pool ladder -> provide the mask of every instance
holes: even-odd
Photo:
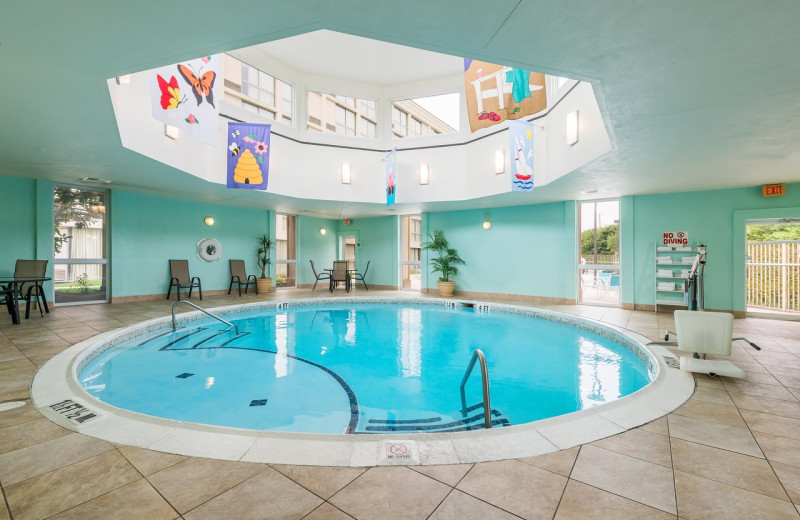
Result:
[[[462,414],[466,416],[467,410],[465,392],[465,385],[477,360],[480,362],[483,396],[483,402],[485,426],[486,430],[492,428],[491,408],[490,399],[488,368],[484,354],[480,349],[475,349],[470,362],[466,370],[460,386],[460,390],[462,407]]]
[[[238,326],[214,314],[209,312],[195,304],[186,300],[180,300],[172,306],[172,326],[173,330],[177,330],[175,311],[176,307],[181,304],[186,304],[223,323],[234,329],[237,336],[239,335],[239,331]]]

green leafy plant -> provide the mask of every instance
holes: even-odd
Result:
[[[267,233],[260,235],[257,239],[257,248],[256,252],[257,258],[257,265],[261,270],[261,274],[260,278],[265,279],[266,277],[265,271],[267,266],[271,264],[270,253],[274,246],[274,241]]]
[[[432,235],[428,235],[429,240],[421,244],[422,248],[433,252],[437,256],[430,260],[432,267],[432,271],[442,273],[438,281],[450,282],[450,276],[458,274],[457,265],[465,265],[464,261],[459,255],[457,250],[450,247],[446,238],[443,230],[435,230]]]
[[[83,274],[76,277],[75,281],[80,288],[80,293],[88,293],[90,289],[90,284],[87,273],[84,272]]]

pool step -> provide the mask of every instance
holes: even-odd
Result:
[[[465,411],[467,416],[453,421],[452,417],[457,417],[464,414],[457,412],[447,417],[437,416],[413,419],[369,419],[362,433],[391,433],[395,432],[418,433],[449,432],[466,431],[486,428],[483,410],[483,402],[468,407]],[[510,426],[511,424],[507,417],[497,409],[491,409],[492,427]],[[479,411],[473,415],[469,413]]]
[[[169,331],[154,337],[149,338],[140,344],[141,345],[154,342],[160,345],[159,350],[163,351],[168,350],[189,350],[201,348],[208,348],[223,347],[241,338],[250,334],[250,332],[243,332],[236,335],[233,331],[228,329],[222,330],[202,327],[191,329],[182,329],[175,331]]]

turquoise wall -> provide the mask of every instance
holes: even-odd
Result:
[[[498,293],[559,298],[576,298],[576,274],[575,203],[571,201],[537,205],[448,212],[426,214],[423,231],[427,234],[439,229],[444,230],[450,246],[457,249],[465,264],[458,267],[459,273],[455,276],[457,291]],[[439,273],[429,273],[425,282],[428,288],[435,289]],[[491,229],[483,230],[482,225],[486,212],[490,213]]]
[[[244,259],[248,274],[261,275],[257,270],[255,252],[257,237],[268,229],[269,211],[217,205],[187,200],[151,196],[114,190],[111,196],[111,251],[112,295],[116,297],[165,293],[170,280],[168,259],[188,259],[190,276],[200,276],[204,290],[228,289],[230,279],[228,259]],[[203,238],[214,238],[220,241],[222,248],[222,259],[216,262],[204,262],[196,256],[196,243]],[[214,227],[204,225],[204,216],[212,216],[215,220]]]
[[[227,259],[244,258],[249,273],[257,274],[254,251],[256,236],[266,231],[274,236],[274,212],[112,190],[109,210],[111,291],[113,297],[164,294],[169,280],[168,258],[188,258],[192,275],[201,277],[205,290],[227,289],[230,278]],[[706,308],[744,311],[744,226],[747,219],[793,217],[800,218],[800,184],[790,184],[785,197],[761,198],[760,187],[625,197],[621,198],[622,304],[654,304],[654,245],[664,231],[689,231],[691,241],[707,244]],[[577,295],[576,274],[576,202],[569,201],[548,204],[422,214],[423,236],[440,228],[466,261],[457,276],[457,290],[464,291],[574,299]],[[309,258],[320,266],[329,266],[336,257],[337,234],[344,232],[358,235],[357,259],[359,269],[371,261],[366,283],[394,287],[398,286],[398,216],[353,219],[348,226],[337,220],[298,216],[298,283],[313,284]],[[0,204],[6,212],[0,227],[0,271],[11,272],[17,258],[47,259],[52,274],[52,182],[0,176]],[[203,238],[217,238],[223,246],[223,260],[212,263],[202,262],[196,255],[196,242]],[[438,276],[423,268],[423,286],[434,290]],[[486,212],[491,213],[492,228],[484,231],[481,226]],[[208,214],[216,219],[215,227],[206,227],[203,220]],[[322,226],[329,232],[324,237],[318,233]]]
[[[654,279],[655,245],[665,231],[689,231],[690,243],[699,242],[707,245],[708,251],[705,278],[706,308],[711,309],[744,311],[744,222],[745,218],[778,218],[786,216],[800,216],[800,184],[787,185],[787,195],[782,197],[761,198],[761,187],[639,196],[631,197],[630,210],[622,213],[621,220],[632,224],[633,250],[628,262],[623,256],[624,282],[634,286],[633,300],[624,303],[654,304]],[[736,226],[734,215],[741,215]]]

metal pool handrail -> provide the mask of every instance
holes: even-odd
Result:
[[[209,312],[193,303],[185,300],[180,300],[172,306],[172,324],[173,330],[177,329],[176,323],[175,312],[176,307],[180,304],[186,304],[191,306],[209,316],[229,326],[234,328],[236,335],[238,335],[239,331],[238,326],[230,322],[225,320],[218,316],[214,314]]]
[[[480,349],[475,349],[472,357],[461,383],[460,388],[462,407],[462,414],[466,415],[465,385],[477,360],[480,362],[482,382],[485,428],[489,430],[492,426],[490,396],[488,370],[485,357],[483,353]]]

